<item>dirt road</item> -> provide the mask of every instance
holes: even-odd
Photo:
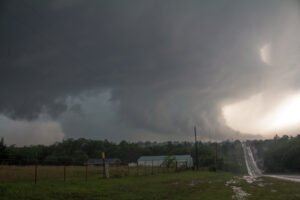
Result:
[[[286,175],[262,174],[262,171],[258,168],[253,156],[250,146],[249,147],[246,143],[242,143],[243,150],[244,152],[244,156],[248,172],[248,174],[252,177],[265,176],[275,178],[292,181],[296,182],[300,182],[300,175]]]

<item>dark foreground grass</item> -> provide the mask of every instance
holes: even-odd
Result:
[[[100,179],[88,180],[88,182],[81,180],[74,180],[65,182],[51,181],[44,181],[40,182],[36,185],[31,182],[0,183],[0,199],[6,200],[37,199],[76,200],[83,199],[90,200],[99,199],[103,200],[108,199],[116,199],[114,200],[127,199],[129,200],[140,199],[150,200],[159,199],[231,199],[233,192],[230,187],[224,187],[225,182],[233,176],[227,173],[195,172],[189,171],[187,172],[161,174],[150,176],[129,177],[106,179]]]
[[[186,199],[191,200],[195,199],[208,200],[222,200],[236,198],[231,186],[226,186],[227,180],[238,179],[236,186],[240,187],[245,191],[250,194],[246,199],[300,199],[300,184],[269,178],[263,178],[259,181],[249,184],[242,179],[231,174],[220,172],[216,173],[204,171],[198,172],[188,171],[187,172],[160,174],[149,176],[132,176],[120,178],[102,179],[91,179],[86,182],[83,180],[73,180],[65,182],[61,181],[41,181],[36,185],[31,182],[0,182],[0,200],[16,200],[29,199],[33,200],[42,199],[48,200],[52,199],[59,200],[94,200],[98,199],[105,200],[107,199],[118,200],[124,199],[129,200],[141,199],[142,200],[153,200],[158,199],[167,200]]]

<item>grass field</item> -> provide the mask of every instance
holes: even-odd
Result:
[[[140,176],[127,176],[120,178],[114,178],[106,179],[94,177],[87,181],[86,183],[84,179],[72,179],[66,182],[56,180],[46,179],[39,181],[36,185],[31,181],[1,181],[0,186],[0,194],[1,200],[43,199],[48,200],[52,199],[59,200],[94,200],[99,199],[103,200],[110,199],[117,200],[124,199],[128,200],[141,199],[149,200],[160,199],[164,200],[171,199],[187,199],[191,200],[196,199],[209,199],[213,200],[218,199],[284,199],[300,199],[300,184],[296,183],[268,178],[260,178],[252,184],[248,183],[241,177],[229,173],[221,172],[214,173],[214,172],[201,171],[197,172],[191,171],[184,172],[164,173],[154,175]],[[246,196],[238,196],[234,190],[239,188],[248,193]]]

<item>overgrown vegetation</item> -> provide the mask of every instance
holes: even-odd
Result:
[[[266,173],[296,173],[294,172],[300,173],[300,135],[294,137],[290,137],[286,135],[279,137],[277,135],[271,140],[267,140],[251,141],[251,145],[256,159],[258,161],[259,167],[263,169]]]
[[[235,173],[242,174],[246,174],[248,173],[247,170],[244,157],[242,146],[240,142],[240,141],[231,142],[227,141],[223,143],[222,148],[222,154],[224,159],[224,163],[223,170],[228,171]]]

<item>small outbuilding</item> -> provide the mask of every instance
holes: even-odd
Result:
[[[116,166],[120,165],[121,162],[120,159],[116,158],[107,158],[109,159],[105,159],[105,163],[109,164],[111,166]],[[102,166],[103,164],[103,159],[88,159],[87,163],[86,163],[87,165]]]
[[[191,156],[189,155],[173,155],[171,156],[142,156],[137,160],[138,166],[164,166],[168,159],[174,160],[177,164],[178,167],[183,166],[192,167],[193,165],[193,160]]]

